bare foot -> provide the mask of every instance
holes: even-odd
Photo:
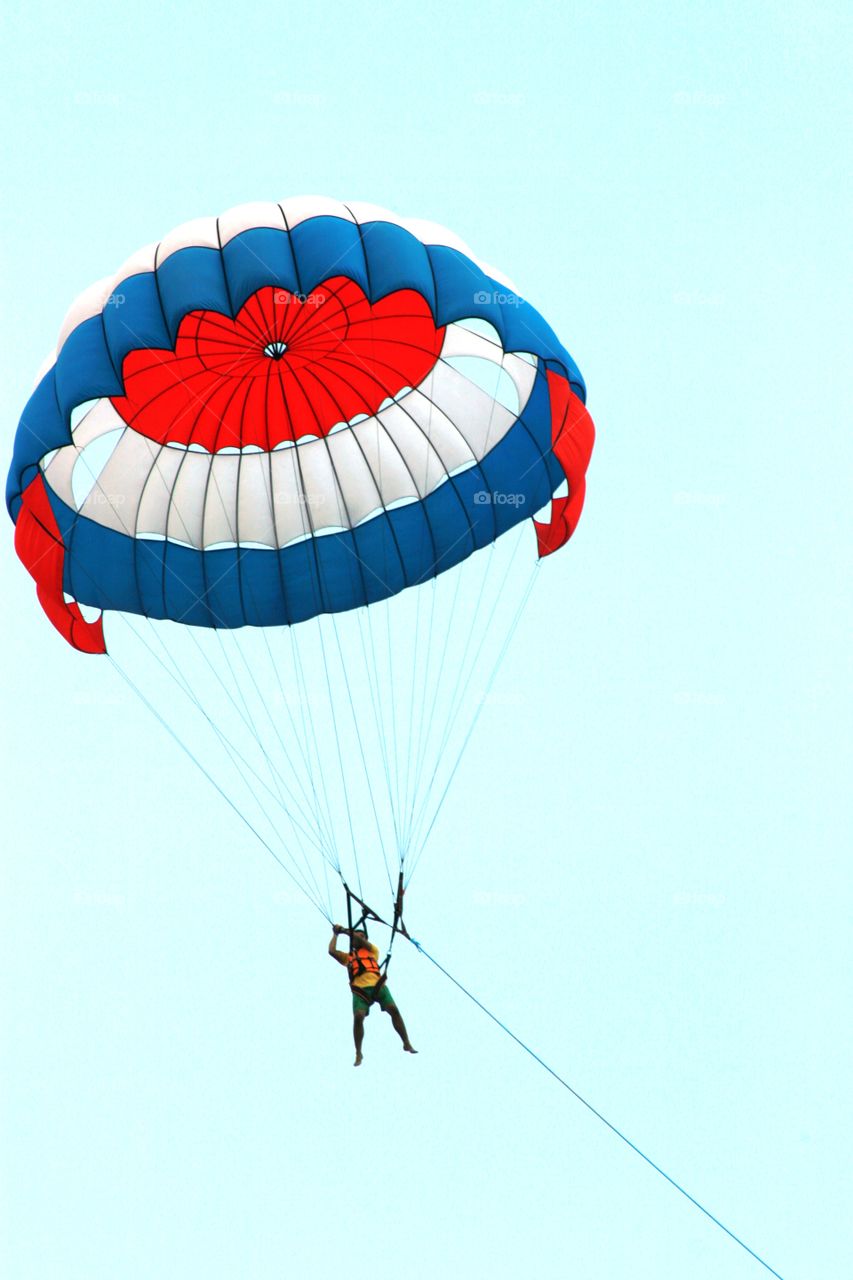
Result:
[[[405,1043],[403,1046],[404,1051],[412,1054],[416,1054],[417,1050],[409,1043]]]
[[[361,1052],[358,1052],[355,1059],[354,1064],[355,1068],[361,1066],[363,1061],[363,1056]]]

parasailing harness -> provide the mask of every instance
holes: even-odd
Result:
[[[386,955],[380,965],[370,952],[363,957],[353,949],[350,954],[356,959],[356,965],[349,968],[351,985],[355,978],[366,972],[376,972],[380,975],[372,988],[359,988],[358,993],[370,1007],[375,1001],[386,982],[395,937],[398,933],[412,941],[402,917],[404,892],[403,873],[401,869],[399,876],[392,922],[390,923],[375,912],[343,882],[347,898],[347,931],[353,948],[352,934],[366,927],[368,919],[392,929]],[[353,923],[356,907],[361,912]]]

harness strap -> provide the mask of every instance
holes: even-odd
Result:
[[[347,898],[348,929],[352,946],[352,932],[361,929],[370,919],[391,929],[391,934],[387,953],[380,967],[381,977],[374,990],[378,991],[385,980],[395,937],[398,933],[412,941],[403,921],[403,901],[405,892],[402,868],[399,874],[397,890],[394,906],[393,920],[390,924],[375,912],[343,882]],[[353,926],[353,902],[361,909],[361,915]]]
[[[363,989],[358,987],[353,989],[360,997],[365,1000],[369,1008],[374,1003],[382,989],[386,983],[386,974],[383,973],[377,982],[373,987]]]

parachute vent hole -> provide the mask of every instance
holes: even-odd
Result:
[[[72,408],[70,415],[70,428],[73,433],[82,421],[88,414],[100,401],[96,398],[80,403]]]
[[[109,431],[92,440],[80,451],[73,468],[71,480],[72,496],[79,511],[93,490],[98,487],[100,476],[110,459],[124,432],[125,427]],[[106,503],[110,501],[109,495],[99,494]]]

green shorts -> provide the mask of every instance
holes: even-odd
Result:
[[[372,1005],[378,1004],[383,1011],[393,1007],[395,1003],[387,984],[383,983],[375,998],[371,998],[373,989],[369,988],[364,990],[352,989],[352,1005],[354,1013],[361,1011],[368,1013]]]

